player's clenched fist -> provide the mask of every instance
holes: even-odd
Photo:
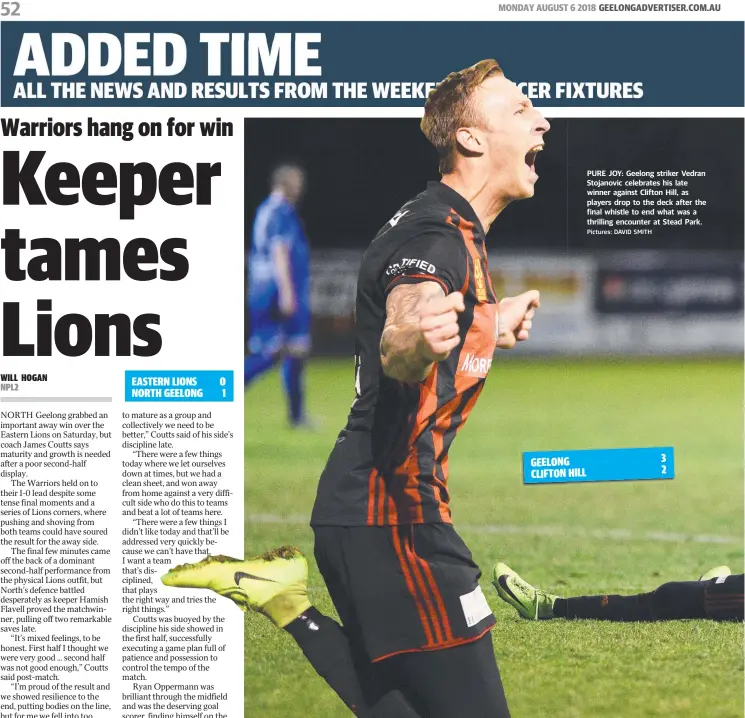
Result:
[[[462,293],[456,292],[446,296],[441,285],[434,281],[426,281],[414,284],[400,284],[389,293],[386,303],[386,319],[380,346],[381,366],[385,375],[402,382],[411,383],[422,381],[430,372],[434,362],[443,361],[459,343],[458,313],[463,311],[465,307]]]
[[[536,290],[530,290],[513,297],[506,297],[499,302],[498,313],[498,335],[497,348],[512,349],[518,341],[524,341],[528,339],[536,309],[540,306],[540,293]]]
[[[423,302],[420,309],[419,328],[421,333],[422,351],[424,357],[436,362],[443,361],[460,342],[458,319],[458,313],[464,311],[465,307],[463,295],[459,292],[454,292],[446,296],[435,297]]]

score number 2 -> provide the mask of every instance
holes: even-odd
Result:
[[[661,474],[666,476],[667,472],[667,468],[666,464],[667,458],[665,453],[661,453]]]

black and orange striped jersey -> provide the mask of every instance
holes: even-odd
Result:
[[[357,284],[356,321],[355,399],[346,426],[340,434],[321,477],[311,521],[311,525],[391,525],[450,521],[448,452],[454,438],[464,424],[481,391],[492,362],[497,332],[497,302],[489,277],[483,229],[471,205],[458,192],[439,182],[430,182],[426,190],[402,207],[378,233],[363,256]],[[444,361],[435,364],[427,378],[418,384],[406,384],[386,377],[381,369],[380,342],[385,321],[387,294],[401,283],[437,281],[446,293],[462,291],[466,309],[459,316],[461,343]]]

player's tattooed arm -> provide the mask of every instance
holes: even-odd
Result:
[[[419,283],[398,285],[389,293],[386,304],[386,320],[380,343],[380,350],[383,372],[389,377],[405,383],[416,383],[425,379],[430,372],[434,363],[445,359],[460,342],[457,313],[464,310],[463,295],[456,291],[446,296],[441,286],[432,280]]]

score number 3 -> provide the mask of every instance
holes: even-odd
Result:
[[[661,453],[661,474],[666,476],[667,472],[667,468],[666,464],[667,458],[665,453]]]

